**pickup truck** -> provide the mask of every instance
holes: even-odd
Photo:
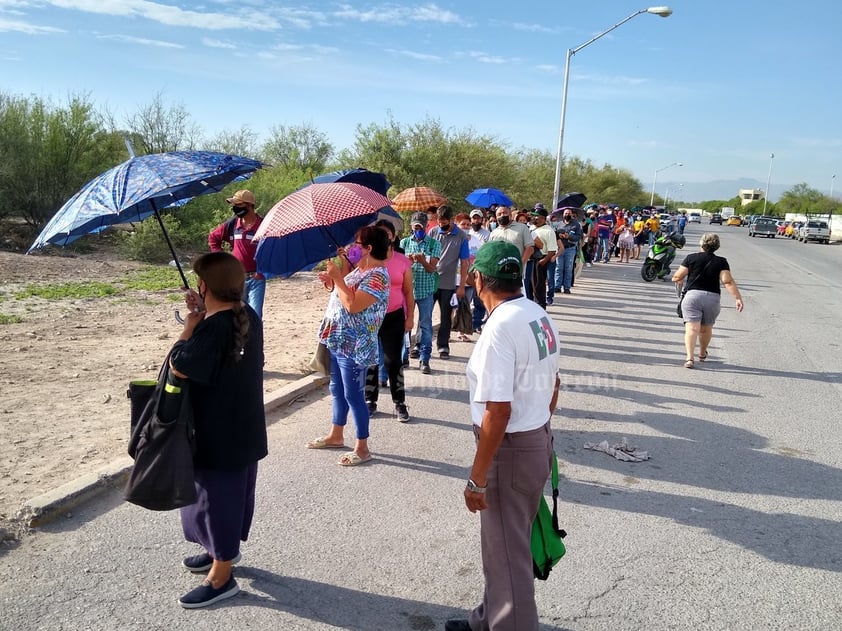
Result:
[[[808,219],[799,229],[798,235],[797,239],[803,243],[810,241],[816,241],[821,243],[828,244],[830,240],[830,230],[827,221],[812,219]]]
[[[761,236],[774,238],[776,237],[778,230],[777,220],[770,218],[761,217],[749,224],[749,237]]]

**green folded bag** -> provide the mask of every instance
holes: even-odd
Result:
[[[552,462],[552,487],[553,509],[551,514],[546,500],[542,495],[537,514],[533,522],[531,538],[531,549],[533,560],[533,569],[535,578],[542,580],[547,580],[551,570],[565,554],[566,550],[563,542],[566,532],[559,528],[557,511],[558,491],[558,467],[556,455],[553,451]]]

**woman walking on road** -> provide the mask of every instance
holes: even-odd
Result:
[[[694,352],[698,340],[699,347],[699,361],[704,362],[708,356],[708,349],[712,335],[713,326],[720,312],[720,304],[721,296],[720,283],[722,283],[735,300],[737,313],[744,309],[741,294],[731,274],[728,260],[713,253],[720,248],[720,239],[716,233],[704,233],[700,241],[701,252],[688,255],[684,260],[672,278],[680,290],[683,284],[685,293],[681,303],[685,329],[686,368],[694,368]]]
[[[170,361],[173,374],[189,381],[197,449],[193,462],[198,502],[181,509],[182,528],[186,539],[204,547],[203,553],[184,559],[183,566],[192,573],[209,573],[201,585],[178,600],[183,608],[200,608],[236,595],[240,589],[232,574],[232,565],[240,559],[239,542],[247,540],[254,512],[256,479],[259,460],[267,456],[267,440],[263,399],[263,340],[262,323],[256,312],[243,302],[246,273],[240,261],[227,252],[212,252],[197,259],[193,267],[198,279],[198,292],[189,291],[186,298],[189,313],[183,331],[172,352]]]
[[[345,277],[341,269],[329,261],[325,272],[319,273],[318,277],[332,292],[319,335],[320,341],[330,352],[330,389],[333,399],[333,417],[329,433],[306,444],[309,449],[343,448],[344,444],[344,429],[350,411],[356,425],[356,440],[354,450],[342,456],[337,463],[344,466],[355,466],[371,460],[368,445],[370,414],[365,401],[364,386],[367,367],[378,364],[378,333],[386,312],[390,290],[390,279],[385,263],[389,248],[389,237],[383,229],[368,225],[357,232],[356,244],[363,253],[357,267]]]

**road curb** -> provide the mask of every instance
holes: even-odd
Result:
[[[63,515],[75,507],[107,491],[125,485],[134,461],[127,455],[116,459],[104,466],[25,502],[13,520],[26,529],[43,525]],[[267,414],[282,406],[293,402],[302,396],[319,388],[328,383],[328,377],[318,374],[311,374],[286,385],[264,396],[264,409]]]

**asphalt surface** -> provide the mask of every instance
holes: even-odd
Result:
[[[746,310],[738,315],[726,294],[707,362],[692,370],[683,369],[682,325],[674,313],[675,294],[670,283],[643,283],[637,264],[596,265],[582,273],[571,294],[549,308],[561,330],[561,367],[565,374],[559,410],[552,421],[561,468],[561,514],[569,553],[536,592],[544,629],[838,629],[842,615],[842,439],[837,427],[842,399],[842,274],[842,246],[747,238],[746,229],[714,226],[745,299]],[[330,399],[324,388],[273,413],[269,457],[261,463],[255,524],[235,573],[243,593],[210,609],[185,611],[175,601],[199,581],[180,569],[181,558],[197,550],[182,540],[177,513],[152,513],[122,502],[119,492],[107,492],[0,552],[0,629],[278,629],[439,630],[447,617],[464,616],[482,595],[477,518],[463,507],[462,491],[473,452],[463,370],[472,344],[453,343],[451,361],[432,360],[433,375],[408,370],[410,424],[401,424],[383,412],[373,418],[370,444],[376,461],[357,468],[337,467],[338,452],[305,450],[304,443],[328,429]],[[626,463],[584,448],[583,443],[625,439],[650,453],[649,462]],[[687,253],[710,226],[689,225]]]

